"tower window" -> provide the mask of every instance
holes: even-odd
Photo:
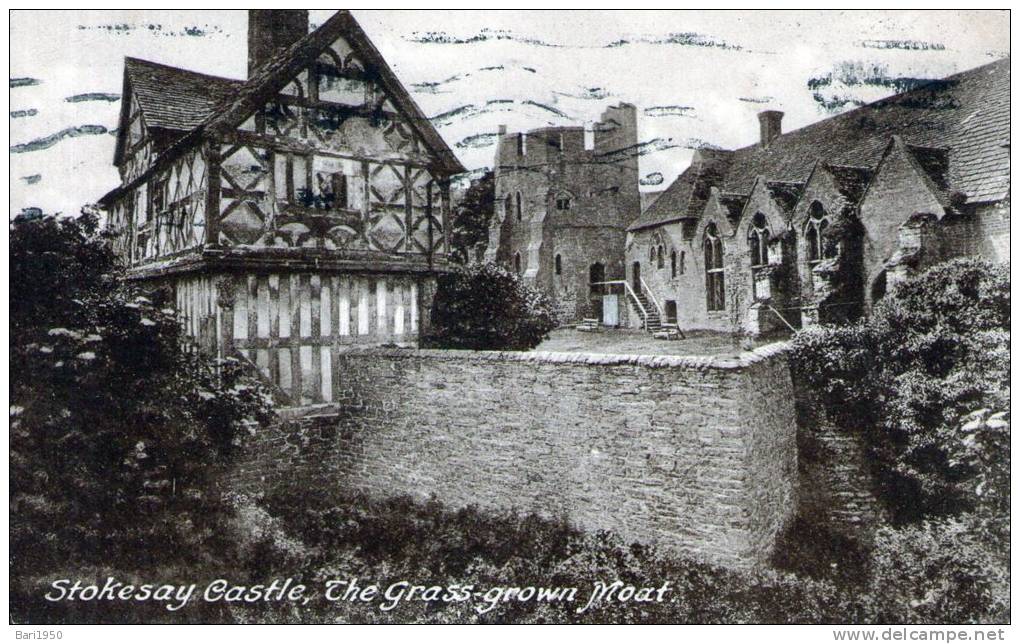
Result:
[[[556,199],[556,208],[561,211],[570,210],[571,208],[571,198],[567,195],[559,195]]]
[[[517,192],[516,197],[516,221],[521,222],[523,217],[522,213],[523,209],[522,200],[522,196],[520,192]]]
[[[557,254],[554,260],[554,269],[556,275],[562,275],[562,262],[561,255]]]
[[[678,271],[677,254],[675,250],[673,250],[670,255],[671,269],[671,277],[675,279],[677,277]]]

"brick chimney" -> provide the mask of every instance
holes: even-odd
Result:
[[[782,134],[782,119],[784,115],[783,111],[771,110],[759,112],[758,116],[760,124],[760,135],[762,147],[766,147],[777,137]]]
[[[307,34],[309,30],[309,10],[248,10],[248,75],[250,79],[255,71],[278,51],[289,46]]]

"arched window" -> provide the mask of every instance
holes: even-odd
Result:
[[[660,245],[657,250],[657,268],[661,270],[664,266],[664,248]]]
[[[520,274],[522,269],[521,262],[521,257],[519,252],[514,254],[514,271],[518,274]]]
[[[649,251],[649,262],[654,265],[656,256],[656,247],[652,246]]]
[[[758,276],[762,269],[768,265],[768,250],[769,234],[766,217],[761,213],[756,213],[751,223],[748,233],[748,242],[749,246],[752,277],[752,289],[754,297],[758,299],[761,295],[758,291]]]
[[[827,244],[823,235],[829,224],[827,214],[824,208],[819,202],[815,201],[810,205],[808,221],[805,226],[804,236],[807,247],[808,262],[814,262],[835,257],[838,250],[835,244]]]
[[[748,233],[748,241],[750,250],[751,262],[751,267],[759,267],[768,265],[768,250],[769,232],[767,226],[767,220],[763,214],[757,213],[752,220],[752,223]]]
[[[679,268],[679,272],[681,275],[685,273],[685,252],[681,250],[680,257]]]
[[[554,269],[556,275],[562,275],[562,262],[561,255],[557,254],[554,260]]]
[[[517,192],[516,197],[516,220],[520,223],[522,220],[523,205],[522,202],[522,196],[520,192]]]
[[[709,223],[705,230],[703,244],[705,259],[706,289],[706,298],[707,310],[712,311],[725,310],[725,294],[722,243],[715,223]]]
[[[670,255],[671,269],[671,277],[675,279],[678,273],[677,254],[675,250],[672,250]]]
[[[571,209],[571,199],[569,195],[562,193],[556,196],[556,206],[557,210],[563,211]]]

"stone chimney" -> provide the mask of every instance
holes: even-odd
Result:
[[[770,110],[759,112],[758,116],[760,124],[760,140],[762,147],[766,147],[777,137],[782,134],[782,119],[784,115],[783,111]]]
[[[248,10],[248,77],[252,77],[256,70],[280,50],[287,47],[309,33],[309,10]]]

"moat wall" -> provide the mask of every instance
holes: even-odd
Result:
[[[572,354],[476,352],[356,348],[342,352],[335,368],[339,397],[331,406],[289,411],[280,425],[262,432],[244,462],[228,477],[231,488],[253,492],[298,483],[315,495],[345,488],[383,496],[407,494],[423,499],[433,496],[450,507],[514,508],[567,519],[584,530],[611,530],[625,539],[646,543],[709,562],[748,568],[767,562],[777,533],[795,513],[797,454],[793,392],[783,344],[775,344],[733,357],[651,357]]]

